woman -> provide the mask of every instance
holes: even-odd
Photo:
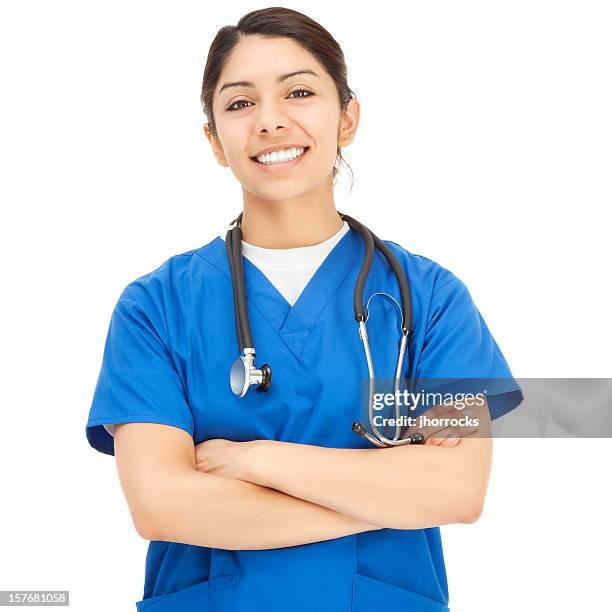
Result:
[[[522,393],[464,284],[444,267],[386,240],[409,279],[413,322],[404,377],[497,377],[506,380],[476,413],[481,419],[478,430],[462,431],[460,441],[449,428],[425,428],[426,444],[378,448],[351,429],[352,422],[364,420],[361,384],[369,375],[353,312],[353,291],[365,252],[364,241],[334,208],[333,184],[342,147],[353,142],[359,119],[359,105],[348,86],[342,50],[324,28],[301,13],[277,7],[250,12],[234,27],[221,28],[212,44],[204,73],[202,99],[209,122],[203,127],[218,163],[231,169],[243,188],[242,249],[248,312],[258,360],[270,363],[274,375],[267,391],[252,389],[241,398],[230,389],[229,372],[237,352],[232,280],[223,233],[202,247],[175,256],[125,287],[114,310],[87,426],[91,446],[116,457],[121,482],[137,531],[149,541],[143,599],[137,603],[138,610],[285,611],[448,610],[448,592],[439,525],[475,521],[481,512],[491,463],[490,421],[518,405]],[[369,333],[378,376],[394,377],[396,357],[398,283],[387,261],[377,252],[365,285],[364,298],[387,293],[393,300],[372,300]],[[457,414],[452,407],[428,414]]]

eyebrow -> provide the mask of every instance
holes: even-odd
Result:
[[[313,70],[307,69],[302,69],[287,73],[282,75],[277,78],[277,83],[281,83],[286,80],[294,76],[301,74],[310,74],[316,77],[319,77]],[[238,86],[245,87],[255,87],[254,83],[247,81],[238,81],[234,82],[229,82],[224,84],[219,90],[218,94],[222,94],[220,93],[227,88],[232,87]]]

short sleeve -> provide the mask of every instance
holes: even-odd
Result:
[[[486,382],[488,387],[487,400],[492,420],[501,416],[519,405],[524,400],[521,388],[513,377],[510,369],[502,353],[464,283],[453,274],[447,271],[439,288],[435,289],[432,298],[422,347],[415,373],[416,378],[433,379],[471,379]]]
[[[193,436],[194,428],[193,418],[180,377],[174,365],[164,334],[163,318],[147,312],[136,301],[124,297],[125,291],[113,310],[103,353],[102,364],[95,388],[86,426],[86,436],[92,447],[106,454],[114,455],[114,440],[104,425],[132,422],[147,422],[165,424],[183,429]]]

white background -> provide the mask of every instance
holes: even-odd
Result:
[[[86,441],[84,429],[113,306],[124,286],[173,255],[208,243],[242,209],[241,188],[229,169],[218,166],[202,131],[201,80],[209,45],[218,29],[267,4],[184,2],[20,2],[3,2],[0,17],[0,51],[2,56],[1,137],[2,374],[1,521],[0,589],[69,589],[72,609],[130,611],[142,595],[146,542],[135,533],[111,457],[95,452]],[[349,84],[361,101],[361,121],[355,142],[343,152],[357,179],[351,194],[346,171],[336,189],[336,208],[359,219],[381,236],[434,260],[458,275],[467,285],[516,377],[612,377],[610,310],[610,223],[612,150],[611,15],[607,2],[516,1],[512,2],[333,2],[285,3],[319,21],[342,44],[349,70]],[[475,524],[442,527],[452,612],[599,609],[609,607],[610,552],[609,439],[495,440],[493,471],[484,514]]]

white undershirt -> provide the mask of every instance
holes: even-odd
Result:
[[[260,270],[283,296],[292,307],[294,305],[306,285],[334,247],[349,230],[348,222],[344,221],[342,226],[334,235],[320,243],[310,246],[282,249],[265,248],[253,245],[242,240],[242,253],[247,258]],[[105,429],[112,435],[114,434],[114,424],[104,424]],[[227,228],[219,235],[224,241]]]
[[[348,223],[344,221],[342,226],[334,235],[320,243],[310,246],[282,249],[265,248],[253,245],[242,240],[242,254],[260,269],[275,287],[293,307],[302,291],[329,253],[349,229]]]

